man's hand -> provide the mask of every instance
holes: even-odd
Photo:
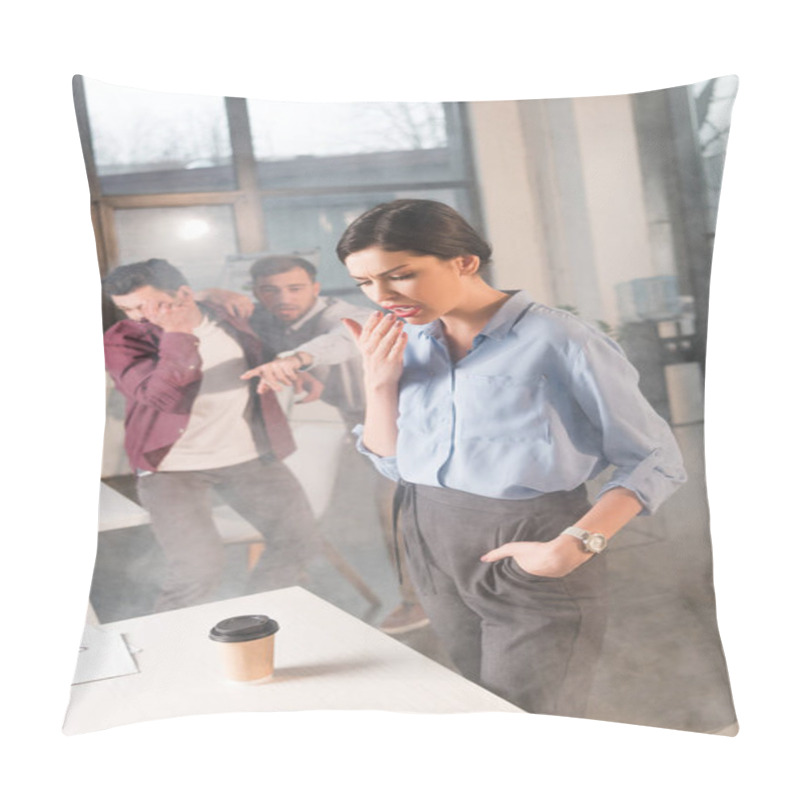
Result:
[[[522,570],[532,575],[557,578],[563,577],[591,558],[592,554],[584,551],[578,539],[568,535],[561,535],[548,542],[510,542],[481,556],[481,561],[491,563],[511,556]]]
[[[144,318],[150,322],[160,327],[167,333],[178,332],[191,334],[198,323],[198,316],[202,319],[195,305],[187,302],[177,295],[175,300],[171,302],[149,302],[143,306],[142,311]]]
[[[246,380],[256,377],[260,379],[257,390],[260,394],[272,390],[277,392],[287,386],[293,385],[301,375],[299,371],[302,366],[301,360],[298,356],[292,355],[274,360],[254,368],[241,375],[241,379]]]
[[[229,315],[243,319],[248,319],[253,313],[255,309],[255,304],[248,296],[234,291],[218,288],[211,288],[209,289],[199,290],[195,292],[196,299],[213,303],[223,307]]]
[[[302,404],[312,402],[320,398],[324,389],[324,384],[309,373],[307,372],[301,372],[294,384],[294,388],[296,393],[306,392],[305,396],[301,397],[294,402],[297,404]]]

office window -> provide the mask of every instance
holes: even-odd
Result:
[[[229,189],[235,188],[231,146],[223,98],[153,92],[111,85],[85,78],[85,87],[96,169],[105,195],[123,195]]]
[[[182,269],[196,288],[210,287],[223,278],[223,264],[238,256],[269,252],[316,251],[323,292],[342,294],[363,303],[335,256],[335,245],[348,224],[369,207],[400,197],[436,198],[455,207],[481,230],[463,104],[453,103],[392,102],[386,103],[300,103],[159,93],[115,86],[80,77],[75,80],[76,108],[86,159],[103,274],[121,264],[161,256]]]
[[[253,136],[254,152],[258,160],[284,160],[299,156],[328,156],[406,150],[445,148],[447,141],[445,111],[442,103],[298,103],[249,100],[248,105]]]
[[[687,87],[693,101],[697,142],[703,167],[707,192],[707,204],[709,231],[715,229],[726,149],[731,120],[732,109],[737,90],[738,80],[735,76],[726,76],[693,84]]]
[[[192,206],[185,207],[119,209],[115,212],[120,264],[130,263],[155,257],[164,258],[181,270],[195,289],[218,285],[226,256],[237,251],[232,209],[230,206]]]
[[[466,167],[446,104],[439,103],[277,103],[249,99],[248,105],[259,184],[264,190],[432,183],[464,180]]]

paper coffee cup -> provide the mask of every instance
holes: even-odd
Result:
[[[225,675],[229,680],[237,682],[247,682],[262,681],[270,678],[274,670],[274,637],[280,626],[275,620],[263,615],[248,615],[228,618],[217,623],[209,633],[209,638],[219,643]]]

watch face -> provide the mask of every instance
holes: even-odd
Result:
[[[593,553],[599,553],[604,550],[607,544],[605,537],[601,534],[591,534],[585,538],[585,545],[587,550]]]

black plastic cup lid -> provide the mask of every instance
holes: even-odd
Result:
[[[280,627],[275,620],[263,615],[244,615],[225,619],[216,624],[209,633],[209,639],[220,642],[243,642],[262,638],[274,634]]]

